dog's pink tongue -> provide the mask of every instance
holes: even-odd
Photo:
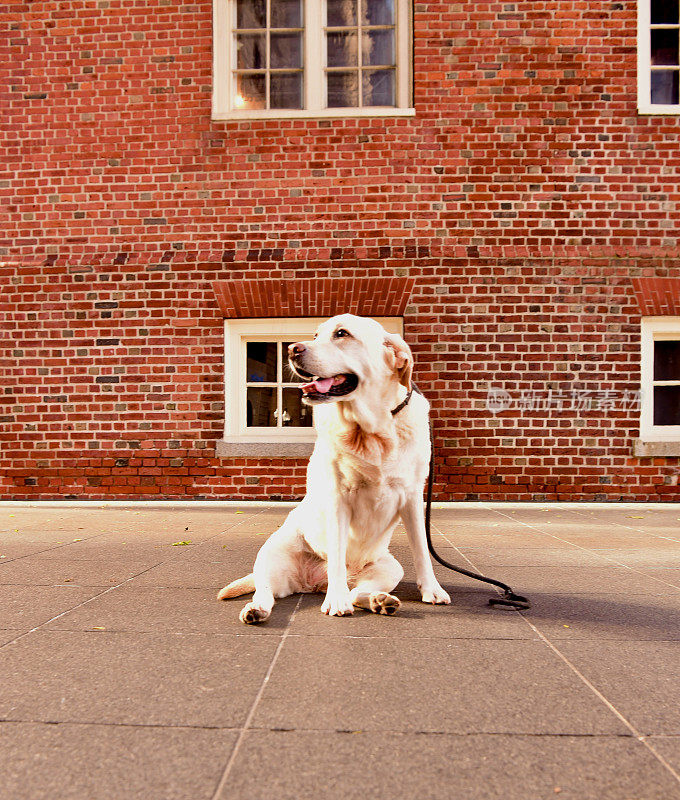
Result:
[[[318,379],[310,383],[301,385],[301,389],[305,392],[314,391],[321,393],[327,393],[330,389],[334,382],[334,377],[329,377],[331,378]]]

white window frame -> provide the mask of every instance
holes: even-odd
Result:
[[[415,116],[415,110],[412,106],[412,41],[411,0],[395,0],[396,72],[396,107],[383,106],[336,108],[325,108],[325,46],[324,23],[326,16],[325,0],[303,0],[304,26],[303,41],[303,83],[304,109],[240,109],[234,107],[232,93],[233,44],[232,21],[235,17],[235,0],[213,0],[213,53],[212,120],[285,118],[384,117]]]
[[[680,104],[652,104],[650,100],[651,82],[650,77],[652,69],[651,60],[650,34],[651,26],[651,5],[650,0],[638,0],[637,4],[638,10],[638,23],[637,44],[638,62],[637,66],[638,102],[638,113],[648,115],[680,115]]]
[[[225,418],[224,441],[232,443],[272,442],[283,443],[314,442],[316,437],[314,427],[247,427],[246,368],[246,345],[248,341],[299,341],[312,339],[316,329],[327,317],[309,318],[226,319],[224,327],[225,361]],[[403,322],[401,317],[375,317],[388,332],[402,335]]]
[[[654,342],[662,340],[675,340],[680,339],[680,317],[648,317],[641,320],[641,395],[640,440],[644,442],[680,442],[680,425],[653,425],[654,398],[653,388],[655,384],[653,379],[654,359]],[[657,381],[655,385],[673,385],[674,381]]]

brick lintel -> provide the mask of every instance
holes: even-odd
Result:
[[[413,277],[378,276],[361,278],[315,278],[300,280],[257,279],[216,281],[212,284],[224,318],[324,317],[342,313],[351,313],[363,316],[402,316],[415,282]]]
[[[640,277],[632,279],[633,289],[641,311],[642,316],[675,316],[680,315],[680,278],[652,277]]]

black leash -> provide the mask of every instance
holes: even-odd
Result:
[[[425,513],[425,521],[426,537],[429,551],[433,558],[441,564],[449,569],[472,578],[498,587],[504,591],[504,597],[494,597],[489,599],[489,605],[494,606],[498,605],[511,607],[517,609],[530,609],[530,601],[526,597],[516,594],[508,585],[496,580],[451,564],[441,557],[436,551],[432,542],[430,527],[431,506],[434,477],[434,443],[431,437],[431,454],[427,490],[427,497]],[[431,433],[432,438],[432,429],[430,425]]]
[[[493,585],[503,590],[503,597],[493,597],[488,600],[490,606],[505,606],[521,610],[530,608],[530,601],[526,597],[516,594],[508,585],[496,580],[451,564],[440,556],[436,551],[432,542],[430,525],[432,496],[434,480],[434,438],[432,425],[430,421],[430,432],[431,450],[427,489],[427,496],[425,512],[425,527],[428,549],[432,557],[438,562],[449,569],[473,579]],[[401,404],[391,411],[393,416],[408,404],[413,390],[411,390]],[[413,388],[416,392],[421,393],[414,384]]]

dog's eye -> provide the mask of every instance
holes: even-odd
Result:
[[[348,330],[343,329],[338,329],[334,334],[334,338],[339,338],[348,337],[352,335],[347,331]]]

